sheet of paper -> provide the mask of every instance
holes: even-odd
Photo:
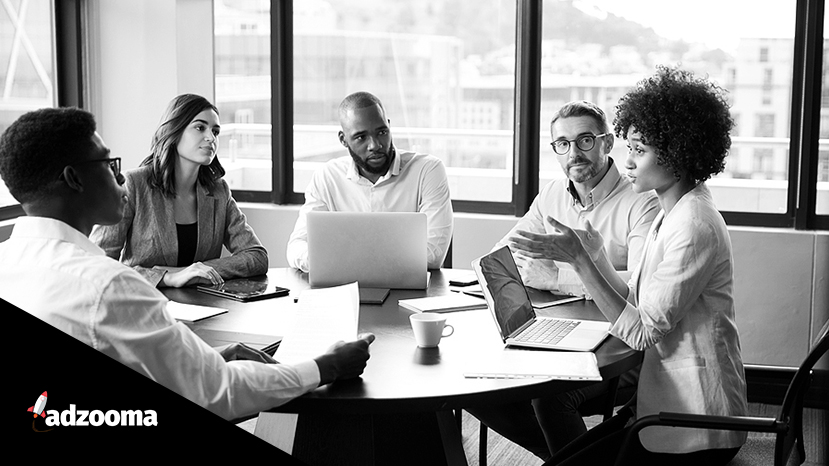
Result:
[[[549,378],[565,380],[583,380],[602,381],[594,352],[546,351],[505,349],[500,351],[494,351],[484,356],[477,357],[464,368],[464,377],[469,378]]]
[[[284,363],[295,363],[306,361],[322,354],[334,343],[341,340],[346,341],[355,339],[357,335],[359,316],[359,286],[355,283],[335,287],[304,290],[298,297],[298,309],[295,325],[292,331],[285,335],[274,357],[278,361]]]
[[[182,321],[193,322],[228,312],[227,309],[190,304],[181,303],[173,301],[168,301],[167,305],[167,309],[171,316],[177,320]]]

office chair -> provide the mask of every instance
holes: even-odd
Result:
[[[646,416],[635,421],[627,435],[615,465],[625,465],[625,457],[630,439],[643,428],[656,425],[722,430],[730,430],[775,433],[774,437],[750,437],[730,464],[735,466],[751,464],[750,459],[756,451],[771,450],[769,443],[774,442],[773,448],[774,466],[786,465],[793,450],[797,451],[796,464],[802,464],[805,460],[802,425],[803,413],[803,401],[811,380],[813,365],[829,350],[829,321],[827,321],[818,333],[813,348],[795,373],[784,397],[780,411],[776,418],[732,416],[718,416],[663,412],[653,415]],[[767,459],[763,459],[761,464],[769,464]]]

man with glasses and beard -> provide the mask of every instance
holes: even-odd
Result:
[[[556,231],[548,219],[552,218],[573,229],[598,231],[607,254],[615,270],[632,272],[640,261],[648,231],[659,209],[655,193],[635,194],[627,178],[622,177],[609,154],[615,142],[603,111],[592,102],[574,101],[564,105],[551,119],[551,147],[567,178],[553,180],[542,189],[523,218],[496,244],[493,250],[510,245],[512,237],[521,236],[533,238]],[[583,389],[525,402],[468,410],[486,425],[545,460],[586,430],[582,417],[582,413],[592,414],[593,405],[602,400],[610,382],[605,381]],[[512,250],[525,285],[535,288],[575,295],[584,295],[583,285],[571,267],[559,267],[555,262],[525,256]],[[617,403],[626,401],[635,391],[638,374],[637,369],[620,377]]]
[[[441,161],[430,155],[399,150],[395,148],[383,105],[378,98],[367,92],[357,92],[347,96],[338,107],[341,130],[338,134],[339,140],[351,156],[331,160],[315,173],[305,192],[305,203],[301,209],[293,232],[286,247],[289,266],[309,272],[306,219],[307,212],[316,210],[360,212],[424,212],[427,216],[427,261],[429,269],[440,268],[446,256],[453,232],[453,214],[445,169]]]

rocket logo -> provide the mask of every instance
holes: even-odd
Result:
[[[28,408],[27,412],[34,412],[33,416],[35,419],[39,415],[45,419],[45,414],[44,410],[46,405],[47,399],[47,393],[45,390],[38,398],[34,406]]]

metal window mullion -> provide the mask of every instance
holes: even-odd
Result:
[[[272,186],[271,201],[277,204],[289,203],[293,197],[293,54],[293,0],[271,0],[271,44],[272,138]]]
[[[57,105],[62,107],[69,106],[84,107],[84,100],[83,90],[84,82],[82,49],[83,45],[82,17],[81,12],[80,0],[55,0],[53,4],[54,10],[56,79],[57,85]]]
[[[541,73],[542,0],[517,0],[516,31],[515,110],[514,135],[513,200],[516,216],[521,216],[526,213],[538,191],[540,115]]]
[[[820,127],[820,120],[823,47],[824,0],[802,0],[798,5],[798,23],[804,26],[797,28],[803,39],[802,52],[803,59],[801,66],[802,74],[799,78],[801,83],[800,102],[800,134],[798,151],[792,159],[796,162],[792,164],[794,169],[793,176],[797,178],[795,198],[794,225],[797,230],[815,229],[816,217],[817,187],[817,172],[819,155],[818,142]],[[800,13],[806,16],[801,23]]]

